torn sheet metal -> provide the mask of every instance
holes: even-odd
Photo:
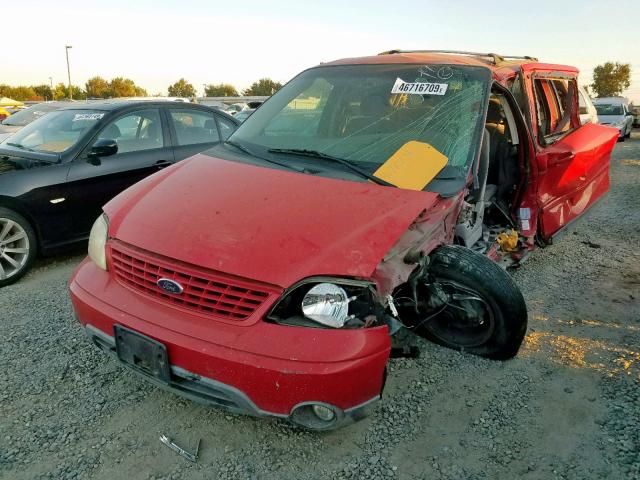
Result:
[[[197,463],[201,439],[198,439],[195,452],[193,453],[187,451],[173,442],[172,442],[170,438],[163,434],[159,439],[163,443],[171,449],[188,460],[194,463]]]

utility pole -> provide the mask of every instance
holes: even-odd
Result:
[[[207,97],[206,88],[207,88],[207,84],[203,84],[203,97]]]
[[[48,77],[50,82],[51,99],[52,100],[54,100],[53,87],[52,77]]]
[[[72,89],[70,75],[69,58],[68,54],[68,50],[72,48],[72,46],[68,45],[65,46],[68,75],[68,96],[71,101],[73,99],[72,94]]]

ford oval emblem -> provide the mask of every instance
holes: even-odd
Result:
[[[177,282],[173,280],[165,278],[160,278],[157,282],[157,286],[165,292],[170,294],[177,295],[181,294],[183,291],[183,287]]]

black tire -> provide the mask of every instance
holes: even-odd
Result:
[[[464,291],[471,291],[484,301],[482,308],[486,311],[487,321],[481,321],[481,326],[468,327],[469,337],[464,339],[465,327],[449,327],[453,332],[447,336],[447,326],[435,328],[442,323],[443,314],[425,322],[416,332],[430,340],[446,347],[493,359],[502,360],[511,358],[517,354],[525,335],[527,326],[527,308],[521,292],[509,274],[486,256],[478,254],[462,246],[449,245],[438,248],[431,258],[429,273],[431,280],[461,286]],[[473,329],[475,343],[471,341],[472,329],[485,328],[480,337]],[[450,321],[445,317],[444,322]]]
[[[26,219],[12,210],[6,208],[0,207],[0,235],[2,235],[4,226],[9,225],[9,221],[14,222],[18,225],[12,227],[14,232],[19,228],[26,234],[26,238],[21,238],[19,242],[16,241],[3,244],[3,239],[0,239],[0,269],[0,287],[14,283],[24,276],[31,267],[36,256],[38,248],[37,239],[34,229]],[[15,270],[8,274],[4,267],[13,267],[4,256],[4,248],[10,248],[13,250],[19,248],[23,249],[26,244],[27,252],[23,255],[14,257],[12,254],[11,258],[15,262],[18,258],[20,266],[15,268]],[[5,234],[4,240],[11,238],[11,235]]]

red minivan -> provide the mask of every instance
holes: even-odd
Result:
[[[330,429],[360,418],[381,398],[389,355],[414,355],[416,334],[446,346],[497,360],[515,356],[526,333],[527,311],[523,297],[505,269],[522,261],[535,246],[551,244],[608,191],[610,157],[618,131],[595,124],[580,125],[576,68],[540,63],[535,59],[463,52],[391,51],[376,56],[335,61],[303,71],[254,112],[225,143],[146,178],[109,202],[92,228],[88,257],[76,270],[69,284],[75,313],[93,342],[151,381],[193,399],[240,413],[279,417],[311,429]]]

